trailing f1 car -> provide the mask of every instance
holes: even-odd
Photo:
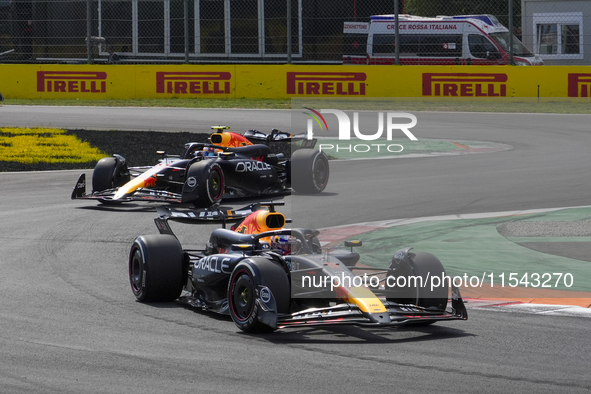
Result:
[[[282,328],[348,324],[359,325],[392,326],[427,324],[447,320],[467,320],[467,313],[458,289],[450,283],[427,283],[430,276],[445,277],[444,267],[433,254],[413,252],[408,248],[397,251],[387,269],[356,266],[360,256],[351,249],[362,244],[358,240],[345,243],[351,250],[322,251],[317,230],[301,228],[284,229],[286,218],[274,209],[274,204],[259,204],[228,212],[203,210],[198,212],[181,212],[162,207],[158,208],[159,217],[155,219],[160,234],[139,236],[135,240],[129,253],[129,276],[132,292],[140,302],[159,302],[180,300],[194,307],[229,315],[238,327],[245,332],[267,332]],[[205,250],[183,249],[167,221],[196,222],[211,219],[235,220],[249,213],[247,217],[230,228],[218,228],[212,232]],[[372,278],[367,285],[356,283],[354,272],[369,272]],[[448,305],[449,289],[451,285],[451,305]],[[269,206],[269,211],[260,207]]]
[[[299,193],[308,194],[320,193],[325,189],[329,178],[329,164],[325,153],[312,149],[316,140],[306,140],[301,149],[295,150],[289,159],[283,154],[274,154],[268,144],[272,141],[291,141],[295,136],[274,130],[269,134],[251,130],[243,135],[225,131],[218,132],[211,135],[209,144],[191,142],[186,144],[184,153],[180,156],[163,154],[156,166],[128,167],[125,157],[116,154],[100,160],[95,167],[92,176],[92,193],[86,193],[86,178],[84,173],[80,176],[71,195],[72,199],[82,198],[99,200],[104,203],[119,203],[137,200],[176,203],[189,203],[199,207],[207,207],[220,202],[223,198],[260,196],[281,193],[291,188]],[[253,144],[246,137],[262,142]],[[215,129],[226,129],[223,125]]]

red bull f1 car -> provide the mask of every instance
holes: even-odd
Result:
[[[168,155],[161,151],[162,159],[154,166],[128,167],[125,158],[117,154],[100,160],[95,167],[92,176],[92,192],[87,194],[85,173],[80,176],[71,195],[72,199],[94,199],[104,203],[119,203],[133,201],[157,201],[171,203],[188,203],[200,207],[208,207],[219,202],[224,198],[253,197],[283,193],[292,189],[299,193],[306,194],[320,193],[325,189],[329,178],[329,163],[325,154],[313,148],[316,141],[274,130],[269,135],[252,129],[243,135],[227,131],[225,126],[214,126],[219,131],[210,136],[210,143],[186,143],[183,155]],[[290,158],[281,153],[274,153],[268,145],[276,141],[291,142],[298,141],[300,149],[294,150]]]
[[[159,215],[155,220],[160,234],[139,236],[135,240],[129,253],[129,278],[133,294],[140,302],[161,302],[179,300],[193,307],[229,315],[238,327],[245,332],[267,332],[282,328],[348,324],[380,326],[422,325],[449,320],[467,320],[467,313],[459,291],[452,283],[440,283],[434,286],[428,279],[434,276],[441,277],[446,274],[441,263],[432,253],[412,252],[410,247],[395,252],[388,268],[374,268],[357,265],[360,255],[351,248],[362,245],[358,240],[345,243],[350,250],[323,250],[318,238],[318,230],[302,228],[285,229],[286,218],[274,209],[275,204],[260,204],[226,212],[210,210],[184,212],[163,207],[157,208]],[[169,220],[191,223],[207,220],[235,220],[244,218],[230,228],[218,228],[212,232],[204,250],[182,249],[169,224]],[[359,285],[354,278],[361,277],[361,272],[375,278]]]

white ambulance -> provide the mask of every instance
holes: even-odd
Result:
[[[452,16],[422,17],[403,14],[399,16],[399,53],[400,63],[404,65],[505,65],[509,63],[510,32],[492,15],[474,15]],[[371,17],[370,22],[344,22],[345,34],[343,64],[395,64],[395,28],[394,15],[377,15]],[[517,37],[513,36],[513,57],[515,65],[543,65],[543,60],[536,54],[531,53]]]

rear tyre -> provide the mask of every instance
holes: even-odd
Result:
[[[129,277],[132,291],[138,301],[147,302],[160,302],[173,301],[180,296],[183,286],[183,253],[180,243],[174,236],[166,234],[140,236],[136,238],[131,248],[129,258]]]
[[[100,160],[94,168],[92,180],[92,188],[93,192],[101,191],[115,188],[121,186],[129,181],[129,174],[125,164],[115,157],[107,157]]]
[[[325,188],[328,182],[329,176],[329,166],[328,159],[324,153],[313,149],[301,149],[294,152],[290,159],[291,181],[291,186],[296,192],[306,194],[316,194],[322,192]]]
[[[272,292],[278,313],[288,313],[291,301],[289,280],[285,271],[280,265],[264,258],[253,258],[238,264],[232,272],[228,286],[228,299],[230,316],[237,326],[243,331],[251,333],[262,333],[271,332],[277,329],[258,321],[261,314],[260,286],[265,286]]]
[[[187,202],[199,207],[208,207],[221,201],[225,187],[223,170],[218,163],[208,160],[203,160],[191,165],[187,171],[187,175],[185,183],[183,186],[183,202]]]

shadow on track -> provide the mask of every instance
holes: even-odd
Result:
[[[356,344],[369,343],[390,344],[419,342],[477,336],[460,329],[442,325],[392,327],[375,327],[368,326],[364,327],[352,326],[332,326],[301,328],[289,328],[268,333],[259,333],[255,334],[242,332],[234,324],[229,316],[199,309],[183,301],[161,303],[141,303],[159,309],[168,309],[181,308],[194,312],[195,317],[199,319],[208,319],[220,322],[226,326],[229,335],[233,332],[247,340],[264,340],[274,344]]]
[[[255,335],[274,344],[326,344],[337,343],[341,344],[370,343],[390,344],[418,342],[475,336],[475,334],[468,333],[463,330],[446,326],[431,325],[423,327],[405,327],[401,328],[387,327],[359,327],[355,326],[339,327],[319,327],[299,329],[287,329],[284,331],[277,331],[269,335]],[[251,334],[245,334],[245,336],[255,336]],[[409,334],[415,334],[409,338]]]

